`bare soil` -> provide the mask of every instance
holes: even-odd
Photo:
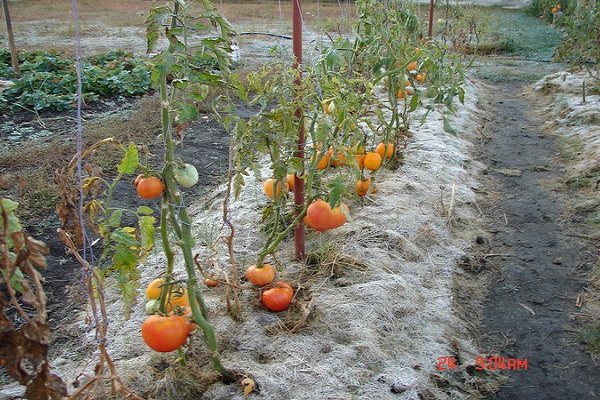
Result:
[[[483,134],[488,139],[481,148],[482,160],[486,165],[490,192],[498,196],[497,200],[483,202],[489,222],[490,241],[487,261],[492,267],[489,290],[483,313],[482,344],[488,355],[500,354],[507,358],[527,359],[528,370],[510,371],[508,384],[493,398],[504,399],[528,398],[533,399],[590,399],[600,396],[600,366],[574,338],[578,330],[578,301],[585,293],[589,275],[595,261],[588,256],[597,252],[593,242],[581,238],[581,217],[570,213],[569,193],[564,185],[565,171],[558,156],[560,150],[555,137],[542,129],[543,116],[536,111],[541,99],[536,99],[525,82],[490,84],[488,93],[481,105],[484,111]]]

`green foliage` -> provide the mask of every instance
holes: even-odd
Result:
[[[247,84],[234,74],[230,81],[236,96],[258,112],[249,119],[236,118],[235,113],[228,113],[223,122],[232,132],[233,159],[236,171],[234,184],[235,194],[240,193],[247,174],[252,171],[259,180],[263,180],[264,156],[268,157],[269,176],[285,183],[286,174],[293,173],[303,178],[306,198],[303,212],[313,199],[322,198],[334,205],[349,195],[353,195],[355,179],[374,172],[361,171],[353,157],[360,149],[372,151],[379,142],[394,143],[397,149],[408,135],[413,115],[418,109],[426,117],[431,110],[442,109],[448,112],[453,111],[455,102],[464,100],[463,80],[465,67],[463,57],[450,51],[443,43],[423,39],[426,28],[419,20],[415,6],[401,1],[360,0],[356,3],[358,19],[353,39],[329,36],[329,41],[320,45],[320,55],[312,65],[303,65],[301,80],[297,70],[282,63],[273,63],[247,76]],[[297,211],[289,196],[283,195],[264,209],[269,218],[266,222],[271,231],[259,258],[275,250],[275,246],[299,219],[292,221],[287,217]],[[298,139],[301,126],[305,134],[304,159],[298,156]],[[447,131],[455,133],[447,122]],[[398,161],[386,160],[389,166]],[[318,165],[330,158],[326,166]],[[407,92],[400,99],[398,92]],[[340,163],[340,155],[347,161]]]
[[[580,0],[577,4],[562,20],[561,24],[566,35],[558,49],[556,55],[557,60],[567,62],[572,65],[580,66],[584,66],[589,70],[595,70],[597,75],[600,59],[600,28],[600,9],[596,0]]]
[[[21,75],[21,79],[15,79],[10,62],[10,53],[5,50],[0,50],[0,75],[12,79],[15,85],[0,93],[0,111],[6,113],[24,109],[35,111],[62,111],[72,109],[77,95],[77,68],[75,59],[58,53],[41,51],[21,52],[19,56]],[[88,103],[119,95],[128,96],[142,95],[150,89],[150,78],[149,65],[141,58],[137,58],[123,51],[114,51],[94,56],[82,61],[82,87],[84,101]]]
[[[542,0],[532,0],[528,9],[529,13],[561,28],[564,34],[564,38],[559,46],[555,55],[555,60],[569,63],[573,66],[585,67],[588,71],[597,73],[600,60],[600,29],[600,9],[597,0],[566,0],[562,1]]]

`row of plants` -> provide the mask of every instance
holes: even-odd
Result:
[[[75,107],[78,81],[75,58],[53,51],[37,50],[20,52],[18,57],[21,74],[20,78],[15,77],[11,64],[10,51],[0,49],[0,77],[15,84],[0,92],[0,112],[9,113],[26,110],[35,112],[71,110]],[[92,56],[82,60],[82,89],[84,102],[89,103],[117,96],[140,96],[150,91],[150,67],[145,59],[120,50],[110,52]]]
[[[100,360],[95,374],[75,394],[90,399],[109,383],[113,394],[138,398],[119,380],[105,346],[109,316],[104,303],[104,281],[109,275],[118,283],[127,317],[137,299],[142,272],[139,267],[159,242],[166,257],[165,267],[146,289],[148,319],[140,327],[144,342],[158,352],[178,351],[178,361],[185,363],[185,345],[190,334],[201,334],[214,368],[227,381],[242,381],[241,376],[222,365],[215,329],[210,323],[203,293],[206,286],[225,285],[228,309],[233,319],[239,317],[239,290],[259,290],[263,305],[274,312],[286,310],[294,298],[294,287],[276,278],[276,270],[267,261],[295,231],[331,231],[350,221],[350,207],[361,207],[361,199],[375,193],[380,170],[400,166],[403,150],[417,123],[433,112],[443,117],[445,131],[456,134],[446,117],[463,98],[464,59],[441,42],[423,36],[426,30],[412,7],[401,1],[360,0],[356,2],[358,19],[353,37],[336,37],[323,44],[320,57],[313,64],[293,65],[282,59],[245,76],[231,73],[229,56],[234,30],[209,0],[200,0],[201,14],[190,15],[189,4],[175,0],[172,4],[151,8],[147,22],[149,50],[157,52],[149,61],[151,85],[160,98],[162,162],[153,161],[144,144],[122,143],[116,138],[106,139],[78,153],[57,178],[63,199],[57,207],[62,226],[61,238],[82,265],[95,327],[100,335]],[[198,183],[197,170],[176,155],[190,123],[199,117],[198,105],[209,100],[226,129],[232,134],[231,155],[232,163],[222,219],[226,232],[218,237],[225,242],[231,261],[228,269],[211,270],[211,262],[195,255],[194,225],[181,191]],[[233,245],[235,230],[227,212],[230,199],[239,197],[252,172],[265,190],[263,247],[255,253],[253,266],[239,265]],[[122,182],[133,182],[141,200],[160,200],[160,213],[145,205],[132,210],[116,207],[115,189]],[[119,164],[109,174],[93,166],[89,156],[108,146],[116,147],[124,154]],[[218,34],[192,41],[192,31],[196,32],[201,20],[216,28]],[[241,118],[235,110],[240,102],[259,110],[253,117]],[[103,253],[92,256],[90,241],[98,240]],[[290,191],[301,191],[303,202],[291,201]],[[167,40],[167,48],[155,49],[161,35]],[[247,380],[242,382],[246,391],[253,386]]]
[[[600,8],[595,0],[566,0],[557,2],[552,0],[531,0],[529,7],[530,13],[552,23],[563,31],[565,35],[555,54],[556,61],[566,62],[575,67],[583,68],[597,76],[600,62],[600,48],[598,44],[600,40],[598,29],[600,25]]]

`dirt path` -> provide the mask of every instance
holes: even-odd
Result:
[[[568,221],[564,220],[565,211],[561,197],[565,195],[549,189],[549,182],[560,177],[561,169],[555,158],[558,150],[553,138],[540,130],[541,121],[536,120],[533,101],[526,94],[526,86],[523,82],[511,83],[491,84],[489,94],[482,104],[487,113],[484,134],[490,139],[485,145],[482,161],[487,164],[493,190],[500,194],[500,200],[485,210],[491,223],[490,252],[497,255],[487,257],[496,271],[490,279],[490,289],[483,316],[483,338],[486,355],[498,354],[506,358],[527,359],[527,369],[506,371],[509,381],[495,398],[504,399],[589,399],[600,398],[600,366],[575,342],[576,324],[574,317],[577,298],[586,284],[583,274],[583,245],[568,234]]]

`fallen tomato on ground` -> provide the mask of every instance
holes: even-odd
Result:
[[[288,308],[293,298],[294,294],[293,288],[288,283],[279,281],[275,283],[272,287],[268,289],[263,292],[261,297],[261,301],[265,307],[272,311],[277,311],[275,312],[283,311]]]

